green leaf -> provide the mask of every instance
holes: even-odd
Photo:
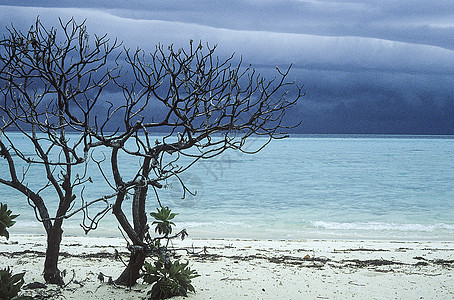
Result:
[[[2,236],[6,237],[7,241],[9,238],[9,232],[4,228],[0,228],[0,236]]]
[[[177,213],[172,213],[168,216],[167,220],[171,220],[172,219],[177,215],[179,214]]]
[[[16,221],[12,220],[20,215],[12,215],[12,214],[11,210],[8,210],[6,204],[0,203],[0,236],[3,236],[7,238],[5,239],[9,239],[9,233],[6,229],[12,226],[16,223]]]
[[[17,296],[24,282],[23,277],[25,273],[21,273],[13,275],[12,274],[9,268],[0,270],[0,299],[21,299]]]

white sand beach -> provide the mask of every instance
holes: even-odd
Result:
[[[189,254],[184,251],[178,251],[201,276],[193,280],[197,293],[189,295],[189,299],[392,299],[454,299],[454,242],[424,241],[417,242],[342,240],[300,240],[296,241],[254,240],[222,240],[189,239],[182,241],[174,241],[174,247],[185,248],[198,254]],[[66,270],[65,281],[67,285],[63,288],[51,285],[44,288],[23,291],[28,295],[41,295],[54,299],[143,299],[151,286],[140,284],[130,289],[98,281],[99,273],[116,278],[123,269],[122,263],[114,258],[115,249],[127,260],[126,244],[122,239],[94,237],[64,237],[61,251],[60,270]],[[9,241],[2,241],[0,245],[0,260],[3,267],[10,266],[14,273],[25,272],[25,284],[33,282],[43,282],[42,274],[45,237],[36,235],[12,235]]]

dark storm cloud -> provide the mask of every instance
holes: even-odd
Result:
[[[285,66],[294,63],[292,74],[299,83],[304,83],[307,94],[302,104],[292,117],[304,119],[303,132],[410,133],[454,133],[453,115],[454,44],[454,2],[450,1],[382,1],[299,1],[293,0],[207,1],[132,1],[41,1],[41,8],[31,7],[0,7],[0,24],[3,28],[12,22],[17,26],[27,28],[39,14],[44,22],[55,25],[57,16],[68,19],[73,15],[78,21],[86,18],[90,33],[108,33],[112,37],[118,37],[127,47],[153,49],[156,42],[186,46],[189,39],[218,44],[218,55],[227,56],[233,52],[243,56],[245,63],[251,63],[269,76],[276,65]],[[3,1],[4,4],[28,6],[27,1]]]

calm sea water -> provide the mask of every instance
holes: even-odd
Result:
[[[288,239],[325,238],[394,239],[414,240],[419,239],[444,240],[454,240],[454,141],[453,137],[427,136],[307,136],[303,135],[273,142],[257,155],[248,155],[235,152],[226,152],[215,159],[201,161],[181,177],[197,195],[181,199],[182,191],[177,181],[169,181],[167,189],[161,191],[161,202],[180,214],[175,219],[178,229],[186,228],[191,237],[218,238]],[[41,225],[35,221],[33,211],[22,196],[9,188],[0,185],[1,197],[14,211],[21,214],[12,232],[43,233]],[[113,217],[109,213],[92,235],[121,236]],[[88,186],[84,194],[87,201],[109,191],[105,185],[96,183],[101,178],[94,178],[95,184]],[[82,215],[78,214],[74,218],[65,221],[67,234],[84,235],[79,225]],[[40,171],[29,171],[30,178],[42,179],[44,172]],[[154,194],[150,194],[149,210],[155,210]],[[256,138],[250,145],[251,149],[264,141]],[[3,160],[0,167],[1,175],[6,173],[6,164]],[[123,167],[126,172],[133,163],[125,162]],[[31,147],[23,152],[34,151]]]

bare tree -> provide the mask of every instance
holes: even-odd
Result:
[[[0,88],[2,99],[0,105],[0,113],[2,120],[0,131],[0,156],[6,160],[10,174],[0,174],[0,183],[13,188],[24,195],[34,210],[36,217],[43,225],[47,235],[47,245],[44,269],[44,277],[47,283],[64,284],[57,265],[63,230],[62,225],[75,203],[77,189],[93,179],[88,176],[86,166],[89,155],[89,132],[80,128],[90,129],[90,115],[100,95],[115,75],[116,63],[110,69],[108,59],[112,56],[120,45],[115,40],[111,43],[106,36],[95,36],[91,44],[84,23],[78,24],[73,20],[64,23],[60,20],[59,33],[56,28],[46,29],[38,19],[28,32],[22,32],[12,27],[0,42]],[[21,148],[14,135],[19,134],[28,141],[29,149]],[[42,174],[40,183],[38,178],[29,176],[35,169]],[[75,129],[71,126],[76,122],[84,126]],[[67,133],[73,129],[78,131],[78,136]],[[56,207],[55,216],[50,216],[52,207]]]
[[[162,208],[159,192],[169,178],[174,177],[181,183],[184,193],[192,193],[181,179],[181,174],[198,161],[215,157],[230,149],[256,154],[272,140],[284,138],[289,127],[284,124],[286,113],[295,106],[303,95],[301,87],[288,80],[290,68],[282,71],[277,67],[275,79],[267,80],[249,66],[243,67],[242,62],[233,56],[223,59],[215,55],[215,47],[196,45],[191,41],[188,49],[165,48],[159,45],[149,56],[140,50],[125,50],[127,70],[134,79],[128,81],[117,77],[115,81],[122,90],[125,101],[118,105],[113,104],[101,128],[105,128],[115,120],[122,120],[114,134],[107,134],[100,130],[92,130],[93,146],[101,144],[111,149],[110,162],[112,182],[108,182],[117,195],[113,208],[113,212],[130,241],[129,246],[131,253],[129,263],[115,283],[130,286],[135,284],[146,256],[157,251],[149,234],[145,206],[149,188]],[[129,157],[140,157],[135,175],[126,180],[120,169],[121,153]],[[246,141],[252,136],[265,136],[263,144],[253,150],[247,147]],[[132,197],[131,211],[132,220],[127,219],[123,204],[129,193]],[[161,138],[156,139],[156,132],[166,132]]]
[[[300,87],[288,80],[290,68],[283,71],[277,68],[275,78],[267,80],[233,56],[223,59],[215,55],[216,48],[190,42],[188,49],[165,48],[159,45],[152,53],[146,54],[142,51],[118,50],[119,44],[115,41],[111,44],[106,36],[98,37],[90,44],[84,23],[78,25],[72,20],[67,23],[60,22],[63,37],[58,37],[55,29],[47,30],[38,22],[26,34],[11,28],[0,44],[0,87],[3,98],[0,107],[3,122],[0,132],[0,155],[8,161],[9,178],[0,177],[0,182],[13,188],[24,194],[35,211],[37,219],[43,223],[48,239],[44,275],[47,282],[63,284],[57,265],[63,220],[83,210],[84,218],[82,226],[86,232],[95,229],[102,218],[111,208],[128,240],[128,247],[131,252],[129,263],[116,282],[130,287],[136,283],[146,256],[160,251],[148,230],[146,204],[149,193],[161,205],[159,191],[171,176],[179,180],[185,193],[192,193],[179,176],[200,160],[213,158],[230,149],[251,153],[257,153],[272,140],[286,137],[285,117],[303,95]],[[81,192],[82,206],[74,210],[75,192],[92,179],[85,170],[90,157],[98,165],[102,177],[113,190],[101,197],[86,203]],[[28,171],[35,166],[42,168],[47,176],[41,187],[28,182]],[[35,151],[31,154],[22,151],[11,136],[11,130],[16,130],[31,143]],[[121,99],[106,98],[106,87],[112,83],[121,91]],[[263,144],[251,151],[246,142],[253,136],[266,136]],[[106,208],[91,217],[88,211],[90,205],[100,201],[106,202]],[[58,200],[56,214],[52,218],[49,213],[50,191]],[[93,148],[102,148],[104,158],[100,160],[90,155]],[[135,174],[128,176],[121,167],[125,163],[135,168]],[[132,219],[128,219],[125,204],[127,198],[132,198],[130,210]],[[102,114],[95,114],[95,107],[108,104]],[[25,167],[18,173],[17,164]],[[123,61],[120,68],[117,63],[120,57]],[[77,134],[68,134],[69,129]],[[158,132],[164,134],[156,138]]]

